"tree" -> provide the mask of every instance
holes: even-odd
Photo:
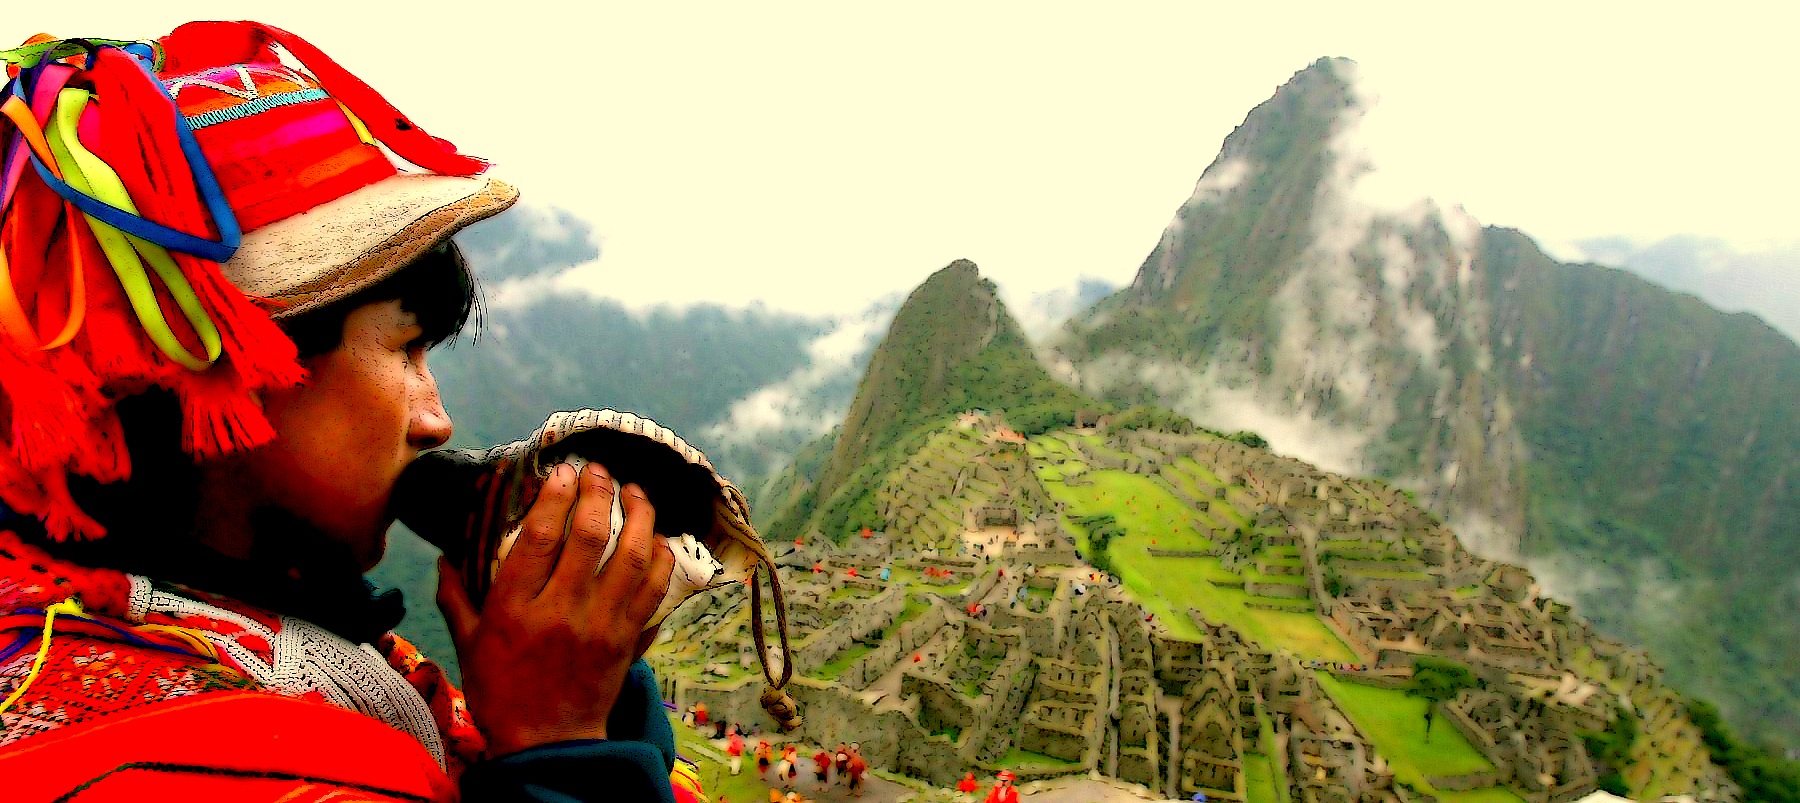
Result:
[[[1408,695],[1423,698],[1428,702],[1424,714],[1425,740],[1428,744],[1436,705],[1454,699],[1462,689],[1479,687],[1480,682],[1468,667],[1450,660],[1428,656],[1420,656],[1415,661],[1413,679],[1405,691]]]

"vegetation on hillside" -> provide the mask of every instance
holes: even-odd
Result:
[[[1759,736],[1776,740],[1800,732],[1800,674],[1780,669],[1800,665],[1800,621],[1777,612],[1800,609],[1800,586],[1791,581],[1800,566],[1791,539],[1800,529],[1800,348],[1752,315],[1721,313],[1686,295],[1671,293],[1620,270],[1556,263],[1517,231],[1488,229],[1481,258],[1494,296],[1503,300],[1504,334],[1493,346],[1497,364],[1516,366],[1510,383],[1521,406],[1520,429],[1533,458],[1527,477],[1529,553],[1587,558],[1630,556],[1628,563],[1656,568],[1626,577],[1628,584],[1578,598],[1583,613],[1607,630],[1661,655],[1676,686],[1720,700],[1739,723],[1756,722]],[[1637,606],[1638,598],[1675,594],[1669,605]]]
[[[1440,215],[1404,221],[1374,216],[1364,231],[1333,229],[1322,202],[1364,211],[1334,170],[1333,135],[1358,101],[1337,63],[1327,60],[1302,71],[1244,118],[1127,288],[1098,304],[1057,346],[1105,399],[1119,405],[1166,405],[1193,398],[1193,385],[1163,375],[1111,370],[1120,359],[1239,378],[1284,372],[1260,398],[1276,407],[1285,388],[1298,414],[1342,425],[1369,439],[1357,456],[1376,473],[1413,482],[1441,517],[1480,516],[1506,537],[1521,537],[1530,560],[1559,556],[1586,580],[1562,589],[1606,633],[1653,648],[1677,686],[1720,700],[1726,715],[1759,738],[1791,740],[1800,732],[1800,674],[1782,669],[1800,665],[1800,621],[1777,612],[1800,609],[1800,556],[1791,543],[1800,518],[1800,346],[1751,315],[1725,313],[1617,270],[1557,263],[1517,231],[1488,228],[1474,242],[1453,236]],[[1303,389],[1288,386],[1323,370],[1292,351],[1295,335],[1320,339],[1299,345],[1302,354],[1373,341],[1353,369],[1368,388],[1349,393],[1326,379]],[[1347,298],[1380,298],[1406,308],[1407,321],[1379,302],[1356,332],[1308,330],[1335,291]]]
[[[806,362],[806,345],[819,334],[819,322],[779,313],[703,306],[636,313],[613,301],[558,294],[522,307],[487,311],[479,336],[430,353],[430,360],[446,405],[456,424],[454,445],[485,446],[526,437],[555,410],[607,407],[640,413],[695,439],[704,427],[725,417],[732,403],[780,379]]]
[[[1745,743],[1734,737],[1720,717],[1716,706],[1696,698],[1688,702],[1687,714],[1701,730],[1703,740],[1714,762],[1723,767],[1742,789],[1744,800],[1762,803],[1800,803],[1800,762],[1784,760],[1768,749]]]
[[[1109,409],[1052,378],[1038,362],[1020,327],[999,301],[993,282],[980,277],[975,264],[960,260],[935,273],[910,294],[872,357],[840,434],[816,475],[795,475],[794,482],[810,485],[769,524],[771,532],[784,534],[816,529],[837,540],[862,527],[882,527],[874,505],[880,481],[898,464],[923,445],[930,432],[951,416],[976,409],[998,414],[1028,435],[1071,424],[1082,409]]]

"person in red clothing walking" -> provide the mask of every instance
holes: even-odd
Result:
[[[787,768],[784,784],[791,787],[798,774],[799,757],[797,745],[790,743],[785,748],[782,755],[782,761]]]
[[[849,787],[851,794],[858,797],[862,796],[863,782],[863,777],[868,770],[868,765],[860,752],[859,745],[853,745],[851,749],[848,769]]]
[[[823,787],[828,783],[829,774],[833,761],[832,755],[822,744],[818,751],[813,757],[815,764],[815,774],[817,782]]]
[[[743,737],[734,731],[729,735],[726,750],[729,761],[730,774],[734,776],[740,774],[745,744]]]
[[[973,770],[965,774],[965,777],[958,783],[956,788],[958,792],[957,799],[960,801],[967,801],[971,800],[973,795],[978,789],[979,785],[975,778]]]

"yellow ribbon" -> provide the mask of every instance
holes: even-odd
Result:
[[[220,335],[180,269],[164,247],[118,230],[91,216],[84,216],[118,277],[132,307],[149,338],[168,358],[192,370],[203,370],[220,356],[222,344]],[[90,93],[85,89],[65,88],[59,93],[58,102],[45,133],[50,149],[64,174],[63,180],[77,191],[132,214],[140,214],[116,173],[101,158],[85,149],[75,133]],[[202,343],[205,357],[190,354],[169,327],[144,267],[147,260]]]
[[[73,597],[54,604],[46,607],[46,617],[41,636],[41,642],[31,669],[21,684],[4,702],[0,702],[0,712],[3,712],[21,697],[41,672],[48,656],[54,620],[59,613],[77,616],[84,615],[81,606]]]

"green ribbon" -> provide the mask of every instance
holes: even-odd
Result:
[[[95,237],[112,266],[141,325],[153,343],[174,362],[196,371],[204,370],[221,355],[221,336],[176,262],[162,246],[120,231],[90,215],[85,216]],[[135,215],[139,212],[114,170],[80,143],[76,133],[80,117],[91,95],[87,89],[65,88],[58,94],[58,102],[45,133],[47,140],[67,183],[77,191]],[[202,343],[206,357],[190,354],[169,327],[144,266],[147,260]]]
[[[148,46],[154,54],[152,69],[158,73],[162,70],[166,53],[159,42],[146,40],[122,40],[98,38],[51,40],[0,51],[0,62],[26,69],[72,56],[91,52],[96,46],[112,46],[122,48],[134,45]]]

